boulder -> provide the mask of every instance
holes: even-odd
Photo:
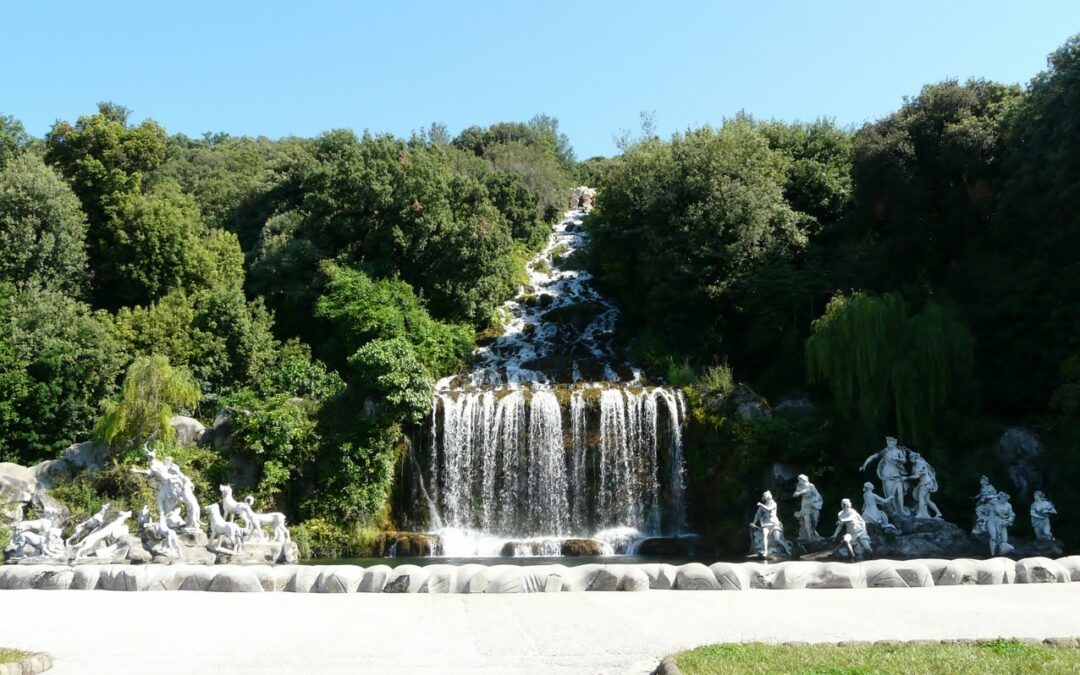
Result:
[[[28,468],[18,464],[3,462],[0,467],[0,517],[10,522],[22,520],[24,507],[31,502],[35,493],[39,490],[38,480],[34,473]]]
[[[650,579],[639,566],[634,565],[625,567],[619,586],[619,590],[636,592],[649,590],[650,586]]]
[[[427,573],[425,568],[414,565],[402,565],[392,570],[382,592],[391,593],[417,593],[427,579]]]
[[[362,567],[351,565],[334,565],[332,566],[320,566],[321,572],[315,584],[315,591],[319,593],[355,593],[363,580],[365,571]]]
[[[182,568],[184,575],[178,590],[187,591],[207,591],[216,574],[213,566],[192,564],[194,565],[187,565]]]
[[[613,591],[618,590],[621,579],[617,566],[604,566],[596,572],[593,576],[585,590],[592,591]]]
[[[490,568],[489,573],[489,581],[486,593],[524,593],[529,591],[525,581],[522,567],[514,565],[497,565]]]
[[[817,408],[813,402],[808,398],[804,397],[796,398],[782,398],[771,408],[773,415],[791,418],[804,417],[811,417],[817,414]]]
[[[442,554],[442,544],[441,537],[435,534],[408,532],[387,532],[382,534],[379,545],[382,555],[389,557],[415,558],[437,556]]]
[[[1016,575],[1015,579],[1016,583],[1071,583],[1071,572],[1052,559],[1041,557],[1020,559],[1015,564]]]
[[[298,565],[292,567],[293,571],[292,577],[286,585],[285,590],[298,593],[305,593],[318,592],[317,586],[320,574],[318,566]]]
[[[97,588],[100,574],[100,566],[91,564],[89,565],[78,565],[73,568],[73,576],[72,581],[69,587],[72,590],[93,590]]]
[[[366,569],[362,580],[358,588],[358,592],[382,592],[384,589],[392,571],[392,568],[386,565],[376,565]]]
[[[455,579],[457,566],[451,565],[431,565],[426,568],[428,572],[427,578],[419,590],[422,593],[452,593],[455,589]]]
[[[678,569],[675,565],[664,563],[638,565],[649,579],[650,589],[661,590],[670,590],[674,587]]]
[[[250,570],[243,567],[228,565],[221,569],[220,567],[206,590],[213,592],[262,592],[263,588],[257,576]]]
[[[688,556],[693,554],[700,542],[700,538],[694,534],[690,536],[660,537],[653,537],[642,540],[637,546],[636,554],[642,556],[671,557]]]
[[[1063,570],[1069,574],[1071,581],[1075,582],[1080,581],[1080,556],[1070,556],[1059,558],[1055,561]]]
[[[206,431],[206,427],[196,419],[185,416],[177,415],[170,418],[169,423],[174,429],[176,433],[176,444],[183,446],[190,446],[199,444]]]
[[[1014,498],[1023,501],[1029,500],[1036,489],[1041,488],[1046,449],[1033,431],[1027,428],[1017,426],[1006,429],[994,447],[994,454],[1005,466],[1016,491]]]
[[[721,585],[711,569],[700,563],[689,563],[677,567],[674,589],[679,590],[721,590]]]
[[[604,554],[604,546],[602,542],[594,539],[565,539],[560,546],[560,551],[561,555],[569,557],[594,556],[599,556]]]
[[[981,550],[980,544],[964,529],[950,522],[939,519],[918,519],[911,517],[894,519],[894,523],[901,531],[899,535],[885,535],[877,526],[868,529],[871,539],[875,557],[894,559],[949,558],[967,555],[977,555]]]

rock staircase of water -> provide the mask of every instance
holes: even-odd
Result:
[[[568,539],[589,539],[603,553],[624,553],[646,534],[681,533],[685,527],[685,488],[681,432],[686,407],[679,391],[645,384],[639,372],[619,356],[614,337],[618,309],[591,286],[589,272],[571,268],[574,254],[589,243],[580,211],[572,211],[555,227],[544,250],[528,264],[530,283],[500,309],[506,320],[503,334],[474,352],[475,367],[469,374],[439,381],[434,401],[425,461],[413,463],[421,473],[414,482],[425,486],[431,499],[415,501],[428,509],[420,520],[439,527],[446,556],[521,554],[559,555]]]

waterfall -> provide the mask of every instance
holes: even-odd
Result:
[[[585,537],[598,530],[625,528],[658,535],[664,522],[669,530],[680,531],[686,521],[682,465],[681,420],[677,393],[663,387],[643,388],[613,386],[604,388],[563,388],[530,390],[445,392],[435,398],[432,452],[428,462],[429,484],[439,486],[432,511],[440,513],[445,527],[509,537]],[[661,499],[661,485],[669,485],[669,500]],[[664,465],[672,467],[669,475],[662,475]]]
[[[439,381],[432,405],[429,456],[412,466],[423,473],[418,484],[430,486],[429,527],[439,524],[446,555],[558,555],[565,540],[588,538],[604,552],[626,553],[645,534],[681,534],[686,528],[686,486],[681,427],[685,417],[685,402],[678,390],[644,386],[639,370],[621,358],[615,335],[619,310],[590,285],[591,276],[586,270],[564,269],[562,264],[588,243],[580,212],[571,212],[553,231],[546,246],[528,265],[529,282],[500,312],[506,319],[499,337],[475,351],[473,371]],[[556,310],[592,317],[585,326],[547,319]]]

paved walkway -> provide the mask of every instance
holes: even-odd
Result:
[[[809,641],[1080,636],[1080,583],[1064,585],[1043,585],[844,590],[595,592],[523,595],[325,594],[264,593],[56,591],[0,591],[0,645],[50,652],[55,658],[55,675],[105,673],[473,673],[648,673],[666,653],[715,642],[805,640]]]

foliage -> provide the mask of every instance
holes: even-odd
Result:
[[[294,484],[315,457],[320,443],[312,407],[302,400],[283,395],[262,400],[249,391],[243,391],[227,399],[232,411],[232,441],[230,445],[230,453],[251,462],[257,467],[258,477],[255,492],[256,499],[263,504],[270,504],[280,508],[285,502],[284,496],[289,486]]]
[[[82,295],[87,278],[85,242],[86,222],[78,199],[61,178],[36,155],[27,153],[0,164],[5,167],[0,173],[0,278],[52,288],[76,297]]]
[[[12,116],[0,114],[0,171],[25,149],[30,144],[30,138],[21,122]]]
[[[972,338],[966,326],[938,304],[929,301],[918,314],[909,317],[902,298],[896,294],[874,296],[862,293],[854,293],[848,296],[837,295],[829,304],[823,316],[813,323],[813,333],[807,342],[807,365],[811,381],[825,381],[843,410],[858,416],[878,428],[895,429],[903,437],[917,443],[929,440],[937,417],[956,383],[969,375],[972,362]]]
[[[167,357],[158,355],[137,358],[129,367],[118,397],[106,401],[103,413],[95,430],[96,436],[116,450],[125,450],[158,435],[166,444],[174,440],[175,431],[168,421],[176,413],[193,410],[200,398],[199,387],[189,371],[182,366],[175,368],[170,365]]]
[[[325,519],[316,517],[307,520],[291,529],[292,539],[296,541],[301,559],[335,559],[373,556],[381,535],[377,529],[361,526],[341,526]]]
[[[669,143],[650,137],[631,146],[608,167],[597,201],[599,214],[588,222],[594,239],[590,260],[601,282],[617,297],[623,310],[623,324],[677,359],[689,358],[699,364],[715,361],[722,344],[726,320],[732,315],[731,292],[738,282],[762,266],[791,255],[807,244],[803,221],[784,199],[785,157],[770,148],[768,140],[751,119],[740,117],[728,121],[719,129],[704,128],[677,135]]]
[[[28,464],[54,457],[65,447],[90,433],[97,415],[99,402],[115,390],[115,377],[124,362],[121,347],[113,337],[110,317],[56,291],[29,286],[21,289],[0,281],[0,391],[0,459]]]
[[[377,412],[388,419],[400,419],[413,424],[419,424],[430,411],[431,393],[435,385],[410,343],[400,338],[374,340],[365,344],[349,360],[351,371],[350,384],[369,395],[368,400],[379,401],[374,404]]]
[[[429,316],[409,285],[404,282],[373,279],[362,270],[331,265],[324,268],[328,281],[324,295],[316,303],[316,315],[330,322],[330,330],[324,344],[327,362],[341,369],[356,350],[369,341],[399,338],[406,340],[416,349],[416,356],[432,376],[454,372],[465,362],[472,347],[472,333],[467,326],[436,321]]]

